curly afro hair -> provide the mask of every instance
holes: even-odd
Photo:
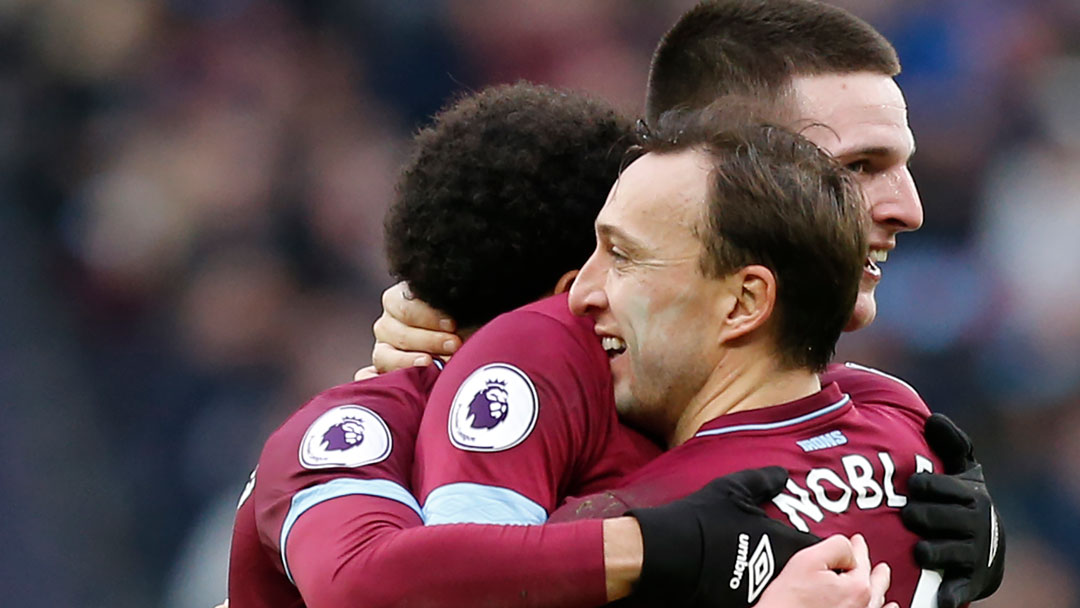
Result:
[[[397,279],[407,281],[415,295],[454,318],[461,328],[477,327],[504,312],[520,307],[550,292],[563,273],[581,266],[594,248],[592,224],[618,174],[623,157],[633,142],[631,123],[606,104],[573,92],[523,82],[491,87],[458,100],[435,116],[434,123],[415,136],[415,149],[399,179],[396,197],[385,220],[387,255],[391,272]]]

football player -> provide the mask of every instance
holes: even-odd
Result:
[[[716,0],[700,4],[683,16],[665,36],[654,55],[646,103],[648,123],[655,124],[666,111],[704,107],[721,96],[743,96],[764,109],[767,121],[797,129],[856,173],[871,213],[870,245],[849,330],[870,324],[875,314],[874,289],[881,277],[880,265],[895,246],[897,233],[918,229],[922,222],[922,206],[907,166],[914,149],[903,97],[893,78],[901,69],[893,47],[868,24],[837,8],[808,0]],[[942,475],[919,475],[911,480],[904,521],[929,539],[915,553],[923,568],[945,570],[945,580],[938,595],[942,605],[951,607],[987,595],[999,586],[1003,569],[1003,535],[979,468],[962,433],[950,426],[942,436],[950,438],[935,445],[946,465]],[[375,368],[382,369],[430,361],[431,353],[443,356],[453,353],[461,342],[445,329],[453,326],[453,318],[416,300],[406,300],[400,284],[384,293],[384,314],[376,324]],[[474,360],[478,370],[485,362]]]
[[[623,480],[617,489],[573,501],[563,507],[568,518],[638,513],[647,546],[685,545],[683,538],[650,539],[654,519],[666,520],[679,513],[679,504],[648,510],[698,490],[714,476],[754,466],[782,465],[792,476],[769,510],[801,530],[819,534],[863,532],[875,558],[889,562],[893,573],[890,591],[904,606],[931,607],[941,575],[920,569],[913,556],[918,537],[902,525],[898,509],[906,504],[906,480],[916,472],[942,469],[922,433],[930,412],[911,387],[867,368],[838,366],[822,376],[857,298],[867,247],[863,202],[854,179],[815,145],[783,129],[759,125],[731,130],[667,115],[644,143],[646,154],[624,170],[596,221],[597,247],[575,281],[569,302],[574,313],[591,317],[610,358],[616,406],[623,419],[664,438],[669,450]],[[775,571],[770,538],[746,535],[729,583],[755,601]],[[658,593],[638,600],[660,601],[668,594]]]
[[[229,595],[232,606],[335,606],[353,602],[365,605],[511,605],[590,606],[627,595],[642,573],[642,533],[634,517],[543,526],[421,526],[421,509],[411,494],[412,446],[424,402],[440,371],[436,363],[330,389],[303,406],[269,438],[239,506],[230,559]],[[592,237],[585,218],[594,216],[630,142],[629,124],[601,103],[552,89],[521,84],[490,89],[459,101],[417,136],[417,151],[403,173],[398,196],[388,220],[392,265],[437,301],[478,325],[502,310],[568,287],[570,270],[588,255]],[[765,517],[757,505],[780,490],[787,475],[773,469],[745,472],[716,482],[698,502],[686,503],[687,515],[711,524],[701,531],[702,560],[735,558],[737,532],[771,532],[780,561],[813,539]],[[862,539],[835,539],[807,551],[762,599],[763,606],[880,605],[889,574],[884,566],[871,571]],[[583,455],[579,462],[588,482],[570,489],[599,489],[656,456],[658,447],[615,421],[604,352],[592,338],[590,321],[569,314],[563,297],[560,315],[583,340],[568,345],[581,351],[594,369],[592,384],[577,389],[596,399],[582,428],[609,448],[609,454]],[[516,386],[512,375],[480,386],[466,408],[469,427],[491,430],[518,423]],[[724,598],[724,587],[703,590],[696,579],[680,591],[704,599]],[[520,242],[541,242],[551,253],[537,260]],[[807,576],[821,588],[808,593]]]

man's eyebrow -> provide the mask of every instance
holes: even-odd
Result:
[[[898,148],[883,146],[869,146],[871,147],[857,148],[843,152],[838,156],[843,157],[891,157],[903,154]],[[913,157],[916,151],[916,147],[914,143],[906,159]]]
[[[642,247],[641,243],[623,230],[610,224],[596,223],[596,233],[608,240],[617,240],[621,248],[630,252],[640,251]]]

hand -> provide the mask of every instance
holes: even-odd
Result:
[[[943,580],[938,592],[938,608],[955,608],[966,603],[989,596],[1000,586],[1004,569],[1005,535],[992,500],[987,490],[981,467],[973,455],[973,447],[968,436],[944,415],[934,414],[927,420],[925,432],[928,444],[945,464],[944,474],[921,473],[912,476],[908,483],[908,503],[900,513],[906,526],[924,539],[915,546],[915,560],[923,569],[943,571]]]
[[[362,368],[354,373],[353,381],[360,381],[372,378],[378,376],[379,374],[374,365],[373,365]]]
[[[766,515],[760,504],[771,499],[783,489],[788,477],[787,472],[778,466],[742,471],[712,481],[702,489],[682,499],[660,507],[633,509],[629,512],[639,522],[644,552],[641,573],[634,595],[652,603],[666,605],[719,605],[728,608],[751,605],[774,575],[797,551],[818,541],[818,537],[797,531]]]
[[[757,608],[882,608],[891,578],[891,572],[887,564],[881,563],[871,570],[868,548],[862,536],[857,534],[849,539],[839,534],[796,553],[788,562],[780,574],[764,593]],[[898,603],[892,602],[883,608],[899,608]]]
[[[382,295],[383,313],[374,323],[373,330],[376,341],[372,355],[373,366],[379,374],[411,366],[423,366],[430,365],[434,356],[449,357],[461,346],[461,338],[454,334],[456,327],[453,320],[423,302],[413,297],[404,282],[400,282],[385,290]]]

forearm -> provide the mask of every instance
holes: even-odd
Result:
[[[298,520],[288,544],[289,564],[308,607],[339,606],[396,606],[407,602],[410,606],[597,606],[607,599],[605,580],[606,547],[603,521],[586,521],[544,526],[496,526],[468,524],[404,528],[381,514],[360,513],[345,498],[327,502]],[[618,565],[620,581],[632,575],[632,549],[627,550],[625,522],[617,526]]]

